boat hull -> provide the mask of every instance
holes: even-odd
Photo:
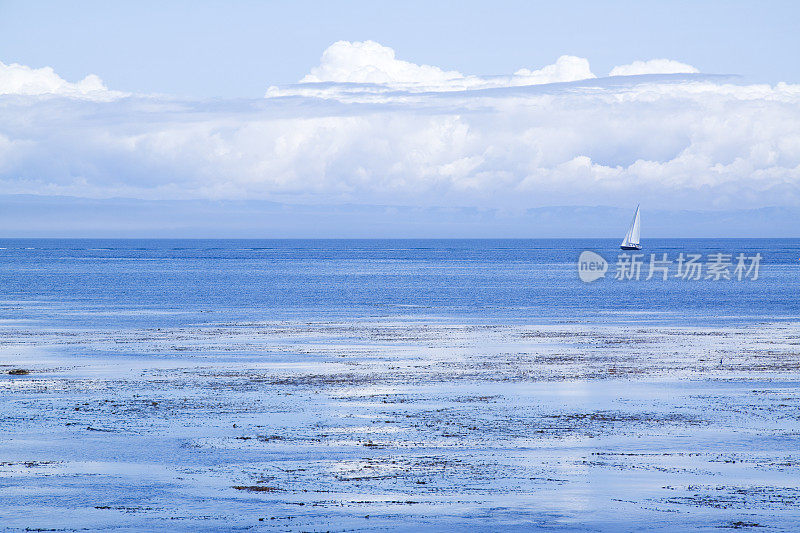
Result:
[[[641,246],[633,245],[622,245],[619,247],[623,250],[641,250]]]

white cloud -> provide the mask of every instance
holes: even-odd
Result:
[[[301,83],[334,81],[339,82],[384,84],[390,85],[401,84],[416,84],[425,85],[445,83],[450,80],[465,78],[461,73],[454,71],[446,71],[430,65],[420,65],[397,59],[393,49],[372,41],[355,42],[338,41],[324,51],[319,66],[315,67],[302,79]]]
[[[616,66],[610,71],[609,76],[623,76],[653,74],[699,73],[699,70],[692,66],[674,60],[664,59],[653,59],[646,61],[635,61],[630,64]]]
[[[287,96],[313,96],[327,98],[359,94],[380,94],[393,90],[402,90],[410,92],[442,92],[518,86],[565,82],[594,78],[587,59],[567,55],[559,57],[556,63],[534,70],[523,68],[510,75],[486,77],[467,75],[451,70],[447,71],[435,66],[421,65],[398,59],[393,49],[372,41],[355,42],[338,41],[325,50],[318,66],[313,68],[297,85],[288,87],[269,87],[266,97]],[[362,84],[358,87],[344,86],[338,84]]]
[[[782,83],[775,85],[737,85],[701,75],[648,79],[636,78],[594,79],[585,59],[562,57],[552,66],[498,78],[472,78],[441,69],[397,62],[393,55],[372,46],[369,61],[338,56],[311,72],[319,81],[300,84],[294,98],[209,103],[136,97],[99,103],[73,98],[0,98],[0,185],[6,193],[57,194],[98,197],[120,196],[151,199],[256,198],[295,202],[463,206],[521,208],[545,205],[652,204],[674,209],[745,208],[773,205],[800,206],[800,86]],[[363,85],[335,80],[370,79],[382,75],[384,83]],[[522,79],[557,80],[564,83],[521,83]],[[343,47],[362,58],[363,49]],[[380,73],[363,66],[381,63]]]
[[[447,70],[434,66],[417,64],[397,58],[394,49],[373,41],[354,42],[338,41],[324,51],[319,65],[315,67],[295,85],[268,87],[265,97],[299,96],[336,99],[354,101],[384,101],[384,95],[398,91],[410,93],[437,92],[448,92],[529,86],[578,81],[596,78],[586,58],[564,55],[558,58],[555,63],[535,69],[522,68],[509,75],[486,76],[466,75],[454,70]],[[694,74],[699,72],[694,66],[668,59],[652,59],[614,67],[609,76],[624,76],[648,74]]]
[[[15,63],[8,65],[0,61],[0,95],[52,95],[77,98],[101,100],[106,100],[124,96],[123,93],[108,90],[98,76],[90,74],[80,81],[75,83],[68,82],[55,73],[51,67],[45,67],[37,69]]]
[[[532,71],[524,68],[519,70],[514,73],[517,83],[514,85],[526,85],[543,84],[561,82],[567,82],[593,78],[596,76],[591,72],[588,59],[565,55],[558,58],[555,64],[549,65],[537,70]]]

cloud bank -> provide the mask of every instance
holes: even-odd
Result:
[[[397,59],[394,52],[376,42],[333,44],[299,84],[271,88],[265,99],[246,101],[193,101],[141,96],[111,99],[83,98],[95,82],[69,84],[47,69],[22,69],[26,76],[56,77],[47,90],[2,80],[0,102],[0,184],[6,194],[66,195],[92,198],[125,197],[151,200],[224,199],[256,199],[299,204],[334,204],[468,207],[514,211],[553,205],[654,205],[666,209],[737,209],[800,205],[800,85],[742,85],[725,78],[693,73],[664,73],[690,67],[672,61],[654,60],[614,68],[615,78],[595,78],[587,60],[564,55],[550,66],[525,68],[506,76],[480,77]]]

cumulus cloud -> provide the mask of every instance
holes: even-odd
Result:
[[[548,67],[518,72],[499,81],[488,77],[464,90],[472,78],[434,67],[398,65],[394,56],[369,45],[370,61],[337,58],[320,62],[325,69],[311,71],[317,81],[300,84],[311,92],[287,98],[269,98],[248,102],[198,102],[137,97],[100,102],[76,98],[0,97],[0,185],[6,193],[57,194],[92,197],[120,196],[145,199],[242,198],[312,203],[400,204],[415,206],[467,206],[518,209],[547,205],[652,204],[675,209],[748,208],[773,205],[800,206],[800,85],[740,85],[713,76],[676,74],[650,78],[633,77],[593,78],[587,62],[567,57]],[[509,83],[511,78],[559,79],[561,83]],[[383,59],[381,73],[371,70],[375,56]],[[362,54],[363,49],[343,46],[341,50]],[[382,83],[341,81],[379,79]],[[320,100],[318,90],[331,91]]]
[[[123,96],[123,93],[108,90],[100,78],[94,74],[90,74],[80,81],[75,83],[68,82],[55,73],[51,67],[35,68],[14,63],[8,65],[0,61],[0,95],[52,95],[86,99],[107,100]]]
[[[462,74],[456,71],[445,71],[437,67],[428,65],[420,65],[397,59],[393,49],[372,41],[355,42],[339,41],[330,46],[324,51],[319,66],[312,68],[310,73],[302,79],[301,83],[334,81],[339,82],[388,84],[433,84],[444,83],[450,80],[465,78]]]
[[[665,59],[653,59],[646,61],[634,61],[633,63],[614,67],[610,72],[608,76],[622,76],[654,74],[699,73],[699,70],[690,65],[673,60]]]
[[[521,68],[510,75],[485,76],[467,75],[454,70],[447,70],[434,66],[417,64],[397,58],[394,49],[373,41],[354,42],[338,41],[325,50],[318,64],[295,85],[268,87],[265,97],[298,96],[345,99],[365,99],[380,100],[380,95],[400,90],[411,93],[432,92],[447,92],[528,86],[578,81],[596,78],[586,58],[564,55],[558,58],[555,63],[538,68]],[[669,59],[652,59],[614,67],[608,76],[626,76],[650,74],[698,74],[699,70],[690,65]]]
[[[537,70],[532,71],[525,68],[519,70],[514,73],[518,85],[528,85],[575,81],[580,80],[594,78],[595,76],[590,69],[590,67],[588,59],[565,55],[558,58],[555,64],[549,65]]]
[[[355,42],[338,41],[325,50],[318,66],[314,67],[296,86],[284,87],[269,87],[266,97],[287,96],[298,96],[337,97],[358,92],[365,94],[378,94],[392,90],[402,90],[412,92],[444,92],[565,82],[594,78],[587,59],[567,55],[559,57],[555,63],[533,70],[526,68],[519,69],[512,75],[484,77],[463,74],[453,70],[446,70],[430,65],[421,65],[398,59],[393,49],[372,41]],[[346,86],[359,83],[359,87]]]

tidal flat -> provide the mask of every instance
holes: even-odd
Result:
[[[397,316],[355,320],[230,321],[167,328],[81,329],[6,321],[0,329],[0,519],[6,531],[165,530],[192,531],[231,530],[319,531],[470,530],[614,531],[705,530],[793,531],[800,523],[800,323],[782,322],[700,327],[561,324],[486,324],[429,317]]]

